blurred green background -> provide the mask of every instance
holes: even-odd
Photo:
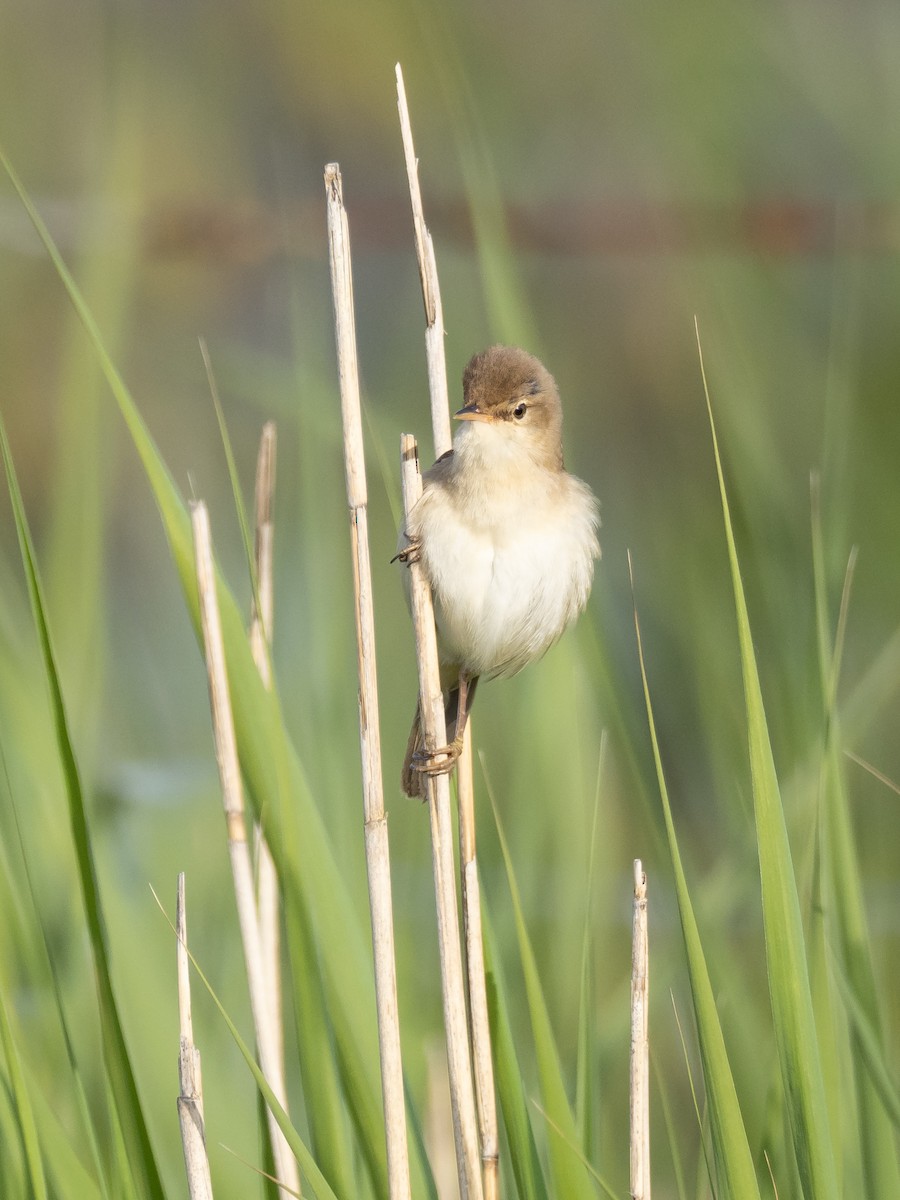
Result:
[[[369,424],[370,503],[386,783],[393,861],[405,1067],[423,1096],[426,1041],[439,1037],[440,1011],[426,812],[401,798],[396,782],[416,693],[411,632],[394,567],[399,431],[415,430],[430,458],[423,324],[395,102],[393,64],[402,62],[443,294],[452,398],[468,356],[493,341],[517,341],[541,356],[558,379],[566,408],[567,462],[601,497],[603,555],[588,616],[538,667],[479,692],[475,733],[508,832],[562,1052],[573,1054],[582,928],[588,903],[595,939],[602,1120],[596,1156],[604,1175],[625,1191],[631,859],[641,855],[650,876],[654,1046],[685,1141],[697,1139],[669,988],[683,1016],[689,1007],[638,678],[625,550],[631,548],[651,683],[682,843],[752,1134],[762,1126],[774,1057],[768,1019],[740,675],[725,547],[693,327],[698,316],[728,478],[775,751],[798,864],[809,865],[822,722],[812,585],[810,474],[819,473],[832,619],[851,545],[859,545],[841,688],[848,747],[893,780],[900,778],[900,506],[899,169],[895,117],[900,108],[900,12],[887,3],[525,3],[82,3],[4,1],[0,45],[0,139],[47,220],[180,487],[209,501],[218,551],[231,582],[250,607],[243,553],[197,337],[206,338],[248,495],[260,426],[279,421],[275,664],[288,720],[362,916],[366,920],[350,568],[325,233],[322,165],[339,160],[351,225],[360,363]],[[0,398],[33,527],[80,761],[86,774],[125,1025],[166,1178],[177,1195],[181,1154],[175,1118],[177,1036],[173,940],[147,885],[173,904],[176,871],[186,870],[192,944],[232,1011],[249,1027],[200,658],[144,474],[55,275],[9,185],[0,189]],[[90,1044],[92,992],[48,712],[7,500],[0,501],[0,741],[25,847],[76,1025]],[[227,1033],[202,995],[196,998],[217,1195],[247,1196],[252,1180],[218,1143],[256,1159],[254,1090]],[[856,763],[847,764],[871,926],[886,985],[896,979],[900,926],[897,796]],[[34,1046],[30,1065],[52,1079],[57,1046],[47,997],[31,976],[29,919],[12,899],[24,880],[11,804],[3,798],[2,973]],[[506,885],[483,787],[481,857],[486,897],[502,936],[511,932]],[[587,901],[587,863],[602,731],[606,730],[594,891]],[[900,1034],[900,1004],[886,1012],[890,1042]],[[670,1169],[660,1129],[660,1195]]]

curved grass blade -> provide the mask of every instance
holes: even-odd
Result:
[[[80,776],[70,735],[68,720],[49,629],[31,538],[4,424],[0,418],[0,443],[35,626],[50,694],[59,758],[68,801],[70,822],[94,968],[106,1069],[127,1144],[129,1160],[138,1187],[146,1196],[163,1199],[163,1190],[143,1114],[118,1012],[110,974],[105,928]]]
[[[0,989],[0,1036],[9,1075],[10,1088],[14,1101],[30,1190],[36,1200],[47,1200],[48,1195],[41,1151],[31,1099],[10,1024],[2,989]]]
[[[101,1188],[85,1166],[51,1105],[32,1076],[29,1080],[35,1116],[39,1129],[39,1136],[45,1152],[44,1156],[52,1194],[60,1200],[106,1200],[109,1193]]]
[[[94,1185],[106,1200],[110,1194],[96,1130],[87,1095],[85,1084],[77,1058],[63,999],[63,991],[56,960],[52,952],[49,934],[39,906],[22,835],[17,806],[12,791],[1,744],[0,753],[17,836],[20,856],[25,875],[31,907],[40,929],[45,962],[50,976],[60,1028],[77,1100],[77,1107],[82,1119],[82,1135],[86,1141],[98,1182]],[[55,1169],[59,1160],[55,1153],[48,1156],[48,1166],[51,1172]],[[75,1167],[64,1174],[70,1179],[76,1171]],[[85,1182],[83,1193],[87,1197],[88,1188]],[[46,1113],[50,1113],[50,1107],[44,1102]],[[61,1157],[65,1157],[65,1146],[61,1150]]]
[[[208,347],[205,339],[201,337],[199,344],[211,397],[217,420],[231,486],[235,511],[239,525],[251,587],[255,614],[259,614],[263,611],[260,600],[256,558],[246,507],[244,502],[231,439],[226,421]],[[260,644],[268,655],[270,631],[265,631]]]
[[[887,1066],[885,1053],[880,1034],[871,1024],[864,1006],[854,993],[851,983],[844,973],[841,964],[834,958],[833,965],[839,991],[852,1026],[859,1041],[861,1060],[880,1099],[885,1114],[893,1124],[895,1130],[900,1132],[900,1091]]]
[[[864,1179],[872,1196],[900,1195],[900,1169],[896,1146],[896,1109],[891,1108],[896,1096],[888,1078],[874,963],[874,952],[868,929],[859,860],[849,808],[841,749],[843,737],[837,702],[837,692],[850,591],[857,551],[851,551],[846,572],[833,648],[829,628],[824,543],[818,480],[814,478],[812,492],[813,561],[825,740],[822,780],[821,842],[828,866],[821,871],[828,882],[828,894],[821,905],[824,912],[833,916],[834,936],[832,968],[851,1023],[851,1046],[856,1092],[851,1114],[842,1093],[838,1097],[845,1122],[856,1118]]]
[[[620,1194],[616,1192],[612,1188],[594,1168],[585,1156],[578,1144],[569,1140],[560,1128],[540,1106],[537,1101],[533,1101],[534,1106],[547,1123],[549,1128],[553,1130],[565,1143],[571,1152],[583,1165],[588,1173],[595,1181],[608,1200],[622,1200]]]
[[[650,733],[673,869],[676,894],[683,934],[708,1105],[716,1169],[721,1195],[731,1200],[760,1200],[759,1189],[725,1044],[705,957],[680,855],[658,742],[644,659],[639,621],[635,607],[634,617],[640,669]],[[629,570],[631,574],[631,558],[629,553]]]
[[[510,1151],[510,1161],[517,1190],[521,1200],[550,1200],[529,1116],[527,1101],[510,1022],[506,993],[489,915],[482,896],[482,920],[489,1013],[495,1048],[498,1092]]]
[[[589,1171],[582,1161],[577,1125],[567,1096],[560,1061],[540,980],[537,964],[528,934],[510,854],[493,796],[489,789],[511,896],[537,1060],[544,1111],[548,1119],[550,1162],[556,1194],[569,1200],[585,1197],[593,1199],[596,1193]],[[579,1147],[578,1154],[573,1151],[573,1147]]]
[[[656,1084],[656,1089],[660,1099],[660,1105],[673,1167],[676,1200],[687,1200],[687,1194],[682,1163],[682,1155],[665,1078],[655,1055],[651,1054],[651,1064]]]
[[[697,328],[697,340],[725,528],[737,620],[746,707],[753,796],[759,856],[769,989],[777,1048],[797,1164],[805,1193],[819,1200],[838,1200],[837,1182],[814,1015],[798,893],[768,729],[714,421]]]
[[[601,790],[607,738],[605,729],[601,736],[594,809],[591,833],[585,903],[585,918],[583,931],[576,1073],[576,1117],[580,1134],[579,1141],[589,1162],[593,1157],[594,1130],[596,1126],[596,1103],[594,1022],[591,1015],[595,1012],[594,999],[593,975],[591,967],[593,943],[591,933],[593,925],[592,898]]]

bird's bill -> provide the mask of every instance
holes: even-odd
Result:
[[[492,423],[494,418],[489,414],[480,409],[474,404],[463,407],[454,414],[455,419],[466,421],[480,421],[488,423]]]

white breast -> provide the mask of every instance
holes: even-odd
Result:
[[[433,484],[427,488],[413,515],[411,533],[420,545],[421,559],[432,586],[443,658],[477,675],[511,675],[544,653],[584,607],[590,590],[594,559],[598,556],[596,503],[588,487],[573,477],[556,473],[525,489],[513,486],[486,500],[484,494],[462,500],[457,487]]]

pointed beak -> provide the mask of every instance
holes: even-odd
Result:
[[[454,415],[454,419],[465,421],[481,421],[487,423],[492,423],[494,418],[490,414],[480,410],[476,404],[470,404],[457,411]]]

